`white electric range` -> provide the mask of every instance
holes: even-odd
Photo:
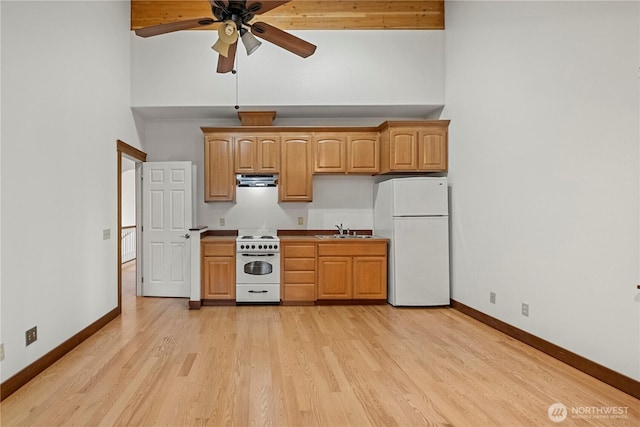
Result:
[[[280,242],[275,230],[261,229],[240,229],[236,241],[236,303],[280,303]]]

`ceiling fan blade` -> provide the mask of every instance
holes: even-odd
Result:
[[[233,70],[235,62],[235,58],[237,46],[237,41],[230,45],[229,44],[228,56],[224,57],[223,55],[219,55],[217,67],[217,73],[227,73]]]
[[[308,42],[279,29],[263,22],[257,22],[251,25],[251,32],[255,35],[293,53],[305,58],[313,54],[316,50],[316,46]]]
[[[248,0],[246,3],[246,7],[248,11],[254,14],[261,14],[269,11],[281,5],[289,2],[291,0]]]
[[[135,30],[136,35],[143,37],[147,37],[159,35],[177,31],[190,29],[210,25],[214,23],[214,19],[207,17],[180,21],[147,27]]]

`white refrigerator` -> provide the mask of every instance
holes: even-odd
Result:
[[[376,184],[374,191],[374,234],[390,239],[388,263],[388,302],[394,306],[441,306],[450,304],[449,258],[448,191],[446,177],[409,177],[391,179]]]

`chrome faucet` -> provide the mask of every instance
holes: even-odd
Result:
[[[344,231],[342,222],[340,225],[335,225],[336,228],[337,226],[339,233],[339,235],[343,235]]]

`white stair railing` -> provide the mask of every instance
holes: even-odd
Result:
[[[121,238],[122,262],[123,264],[132,260],[136,259],[136,226],[129,226],[125,227],[122,227]]]

